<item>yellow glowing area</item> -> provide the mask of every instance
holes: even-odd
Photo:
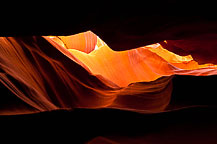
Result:
[[[191,55],[185,56],[180,56],[169,51],[165,49],[158,43],[134,49],[125,51],[114,51],[104,42],[100,38],[90,31],[70,36],[46,36],[45,38],[51,43],[68,50],[75,58],[75,61],[83,66],[87,69],[94,75],[100,75],[116,84],[121,87],[125,87],[131,83],[138,82],[147,82],[155,80],[162,76],[169,76],[174,74],[191,75],[208,75],[210,69],[216,69],[216,66],[209,64],[200,65],[195,61],[193,59]]]

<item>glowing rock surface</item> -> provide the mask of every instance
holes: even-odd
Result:
[[[214,64],[207,64],[199,65],[190,55],[186,56],[180,56],[173,53],[163,48],[159,43],[146,46],[130,50],[124,51],[114,51],[107,45],[98,37],[90,31],[72,36],[68,36],[44,37],[53,44],[56,43],[60,50],[63,48],[67,49],[76,59],[75,61],[80,64],[85,66],[92,74],[96,75],[100,75],[106,78],[121,87],[127,87],[130,83],[139,82],[147,82],[155,80],[163,76],[170,76],[175,74],[190,75],[209,75],[217,72],[217,71],[213,72],[213,70],[217,68]],[[72,43],[75,42],[75,44]]]
[[[0,110],[0,114],[5,115],[15,114],[32,113],[60,109],[87,108],[100,108],[105,107],[130,110],[146,113],[160,112],[165,110],[170,101],[172,86],[171,80],[173,75],[194,75],[196,76],[217,75],[217,66],[213,64],[204,64],[200,65],[193,59],[191,55],[181,56],[171,52],[166,49],[159,43],[124,51],[114,51],[94,33],[90,31],[70,36],[49,36],[22,38],[0,37],[0,66],[2,70],[0,74],[1,82],[13,92],[18,97],[27,104],[22,104],[12,105]],[[168,41],[164,41],[165,46]]]

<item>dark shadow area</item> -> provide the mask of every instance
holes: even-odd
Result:
[[[215,4],[210,2],[201,2],[199,1],[195,2],[171,0],[160,1],[150,0],[151,1],[140,2],[136,2],[126,1],[122,3],[108,2],[104,4],[92,1],[88,1],[84,3],[81,1],[73,2],[73,4],[69,3],[59,3],[55,6],[52,2],[52,6],[39,5],[31,6],[25,5],[25,10],[21,11],[22,7],[13,8],[14,13],[8,14],[3,11],[2,20],[4,20],[0,25],[0,36],[21,36],[44,35],[70,35],[90,30],[97,34],[101,38],[113,49],[116,50],[130,49],[161,41],[167,39],[179,39],[188,36],[197,35],[206,32],[217,32],[216,23],[217,18],[215,14]]]
[[[171,103],[171,105],[200,105],[200,106],[162,113],[156,114],[141,114],[133,112],[110,109],[99,109],[95,110],[87,109],[76,109],[72,111],[64,111],[62,110],[35,114],[11,116],[0,116],[0,122],[1,130],[4,131],[3,137],[8,136],[17,137],[21,140],[26,140],[23,136],[40,141],[46,138],[54,142],[54,141],[78,143],[84,143],[98,136],[104,136],[116,140],[127,140],[138,139],[151,144],[156,143],[161,144],[165,143],[169,144],[176,143],[187,143],[185,144],[197,143],[201,144],[209,142],[210,143],[217,143],[216,135],[217,133],[217,119],[216,112],[217,114],[215,87],[212,82],[217,80],[217,76],[203,77],[181,76],[175,76],[173,82],[174,88]],[[13,101],[17,99],[9,93],[7,89],[1,86],[1,91],[8,95],[8,101]]]
[[[192,76],[175,76],[173,79],[173,91],[171,101],[171,105],[184,106],[192,106],[196,105],[200,106],[217,106],[216,87],[215,82],[216,84],[217,76]]]

